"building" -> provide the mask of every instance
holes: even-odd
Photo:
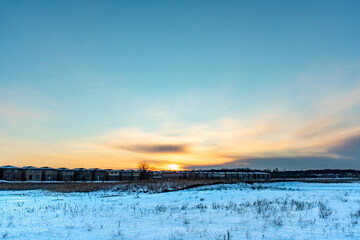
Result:
[[[205,179],[207,175],[206,172],[200,171],[198,177],[199,175],[199,179],[201,180]]]
[[[225,175],[225,179],[228,180],[235,181],[233,180],[238,180],[237,177],[238,179],[238,174],[235,172],[226,172]]]
[[[219,173],[218,177],[219,175],[219,180],[225,180],[225,174],[226,176],[225,172],[217,172]]]
[[[213,174],[213,179],[218,180],[220,179],[220,173],[218,172],[213,172],[212,176]]]
[[[22,180],[27,181],[41,181],[42,179],[42,170],[39,168],[38,168],[31,166],[27,166],[22,168],[21,167],[22,173]]]
[[[74,181],[74,170],[73,170],[66,168],[61,168],[57,169],[57,179],[60,181]]]
[[[134,178],[132,178],[133,174],[133,170],[124,170],[120,172],[121,180],[124,181],[130,181]]]
[[[42,171],[42,181],[56,181],[57,179],[57,170],[53,168],[47,167],[43,167],[39,169],[43,170]]]
[[[163,171],[162,174],[162,179],[174,180],[179,179],[179,174],[175,171]]]
[[[153,172],[148,170],[144,171],[141,171],[140,174],[140,179],[143,180],[148,180],[153,179]]]
[[[91,170],[83,168],[78,168],[74,169],[74,177],[75,181],[92,181],[93,174]]]
[[[190,179],[195,180],[199,179],[199,172],[197,171],[191,171],[190,174]]]
[[[20,168],[9,165],[4,166],[0,167],[0,179],[3,179],[9,181],[21,181],[22,176],[22,172]]]
[[[106,170],[95,168],[91,169],[79,168],[74,169],[62,168],[56,169],[49,167],[43,167],[39,168],[30,166],[19,168],[11,165],[8,165],[0,167],[0,178],[9,181],[90,181],[135,181],[151,179],[178,180],[188,179],[189,180],[205,180],[210,179],[222,181],[224,180],[233,181],[266,181],[271,179],[271,174],[267,172],[252,172],[245,170],[242,172],[238,170],[227,170],[223,169],[219,171],[215,170],[209,170],[173,171],[164,171],[120,170],[106,169]],[[358,177],[360,174],[352,173],[346,173],[346,176]],[[320,174],[323,177],[333,177],[336,175],[327,173],[328,174]],[[312,174],[315,176],[320,175],[318,174]]]
[[[133,174],[132,179],[133,177],[133,180],[137,181],[141,179],[141,175],[142,171],[134,171]]]
[[[179,179],[186,179],[186,172],[184,171],[179,171],[177,172]]]
[[[94,169],[89,169],[92,173],[92,180],[95,181],[106,181],[107,177],[107,171],[105,170],[100,169],[96,168],[92,168]]]
[[[188,179],[187,180],[191,179],[191,171],[184,171],[184,176],[183,174],[184,179]]]
[[[120,179],[120,171],[118,170],[107,169],[106,171],[107,173],[107,180],[112,181],[119,181]]]
[[[245,172],[237,172],[238,178],[238,180],[247,180],[248,178],[248,174]]]
[[[152,178],[153,179],[158,179],[158,180],[162,179],[162,172],[156,171],[154,173],[153,171]]]
[[[207,172],[206,174],[206,178],[209,179],[214,179],[213,174],[213,172]]]
[[[254,180],[268,180],[270,179],[270,175],[269,173],[261,172],[255,172],[253,173],[254,177]]]

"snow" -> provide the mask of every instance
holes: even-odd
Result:
[[[250,184],[233,184],[205,186],[187,190],[172,192],[151,194],[147,193],[132,193],[120,191],[100,191],[88,193],[59,193],[39,190],[17,191],[0,191],[0,239],[40,239],[172,239],[287,239],[360,239],[360,183],[332,184],[306,183],[292,182]]]

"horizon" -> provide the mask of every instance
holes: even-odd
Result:
[[[232,168],[221,168],[189,169],[173,169],[169,168],[163,169],[157,169],[150,166],[150,168],[151,169],[145,170],[150,172],[165,171],[181,172],[184,171],[248,171],[252,172],[256,171],[271,172],[297,172],[304,171],[302,172],[313,171],[359,171],[360,173],[360,169],[342,168],[329,168],[315,169],[317,168],[311,169],[285,169],[272,168],[262,169],[242,167]],[[93,167],[95,168],[81,168],[83,167],[75,168],[57,167],[57,168],[49,166],[23,166],[3,165],[5,166],[0,166],[0,169],[6,167],[13,167],[21,169],[29,167],[33,167],[39,169],[45,168],[49,168],[57,170],[64,168],[65,169],[74,170],[78,169],[91,170],[95,169],[107,171],[144,171],[138,168],[124,168],[120,169],[108,168],[108,169]]]
[[[360,1],[261,1],[193,2],[143,1],[129,2],[107,1],[0,1],[0,165],[27,166],[47,166],[72,168],[135,169],[139,162],[146,161],[159,170],[212,168],[293,169],[360,169]]]

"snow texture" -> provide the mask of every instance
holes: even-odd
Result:
[[[60,193],[37,190],[25,191],[0,191],[0,239],[15,239],[19,240],[32,239],[44,240],[53,239],[160,239],[174,240],[179,239],[285,239],[331,239],[335,240],[344,239],[360,239],[360,183],[337,184],[294,183],[267,183],[250,185],[244,184],[234,184],[206,186],[187,190],[163,193],[133,193],[113,190],[84,193]]]

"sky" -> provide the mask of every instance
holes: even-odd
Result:
[[[36,1],[0,0],[0,165],[102,168],[122,169],[135,168],[140,161],[148,161],[155,169],[168,169],[170,165],[185,169],[226,168],[289,169],[360,168],[360,2],[348,0],[262,1],[89,1]]]

